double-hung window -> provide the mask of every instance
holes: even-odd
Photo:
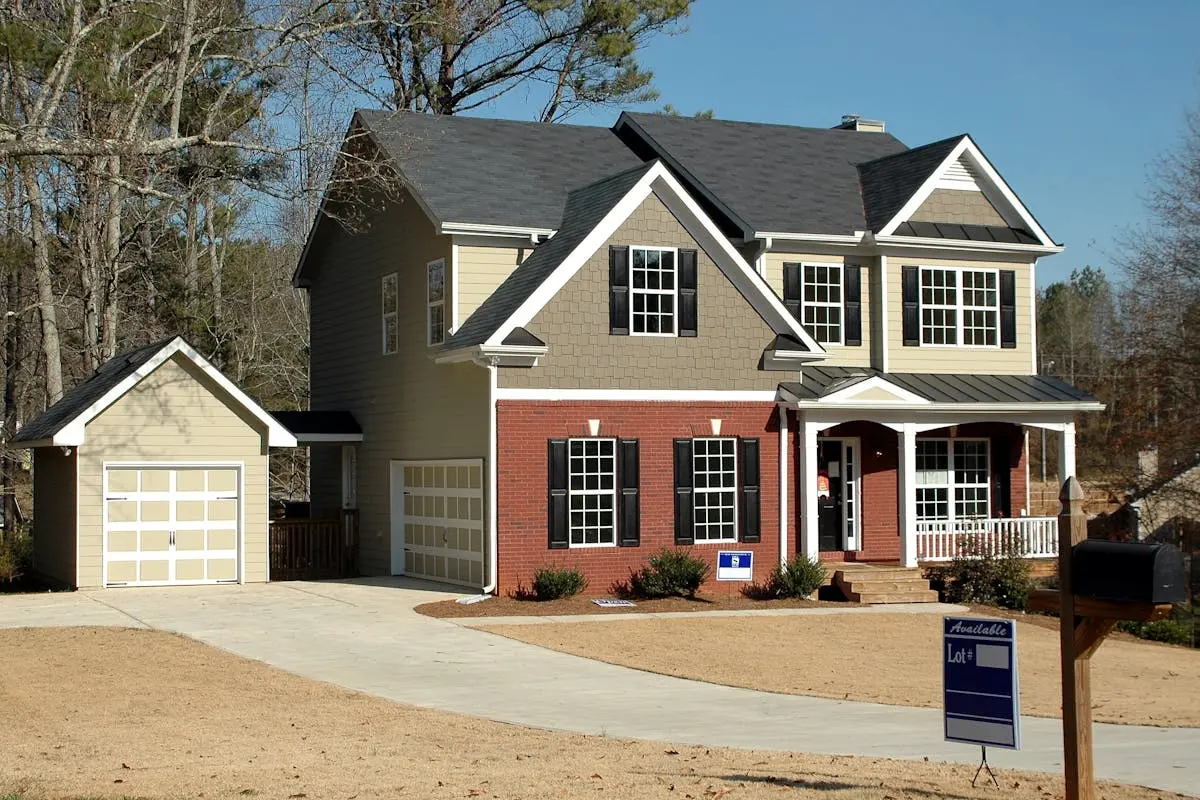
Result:
[[[630,247],[631,282],[630,305],[630,332],[637,335],[656,335],[673,336],[676,332],[676,303],[677,295],[676,264],[676,251],[672,249],[640,247]]]
[[[990,460],[987,440],[969,439],[918,439],[916,444],[917,518],[923,521],[946,521],[984,519],[990,517]]]
[[[605,438],[568,439],[568,471],[569,547],[616,546],[616,440]]]
[[[699,438],[692,441],[693,458],[694,538],[696,542],[737,541],[737,494],[738,480],[736,450],[736,438]]]
[[[803,281],[802,324],[819,344],[842,344],[843,340],[843,288],[842,266],[838,264],[807,264],[803,265]]]
[[[392,273],[384,276],[381,283],[381,323],[382,351],[384,355],[395,353],[398,348],[398,294],[397,273]]]
[[[960,345],[987,347],[999,346],[999,296],[997,271],[922,267],[920,273],[921,343],[925,345]]]
[[[427,264],[427,344],[431,346],[443,344],[445,337],[445,259],[439,259]]]

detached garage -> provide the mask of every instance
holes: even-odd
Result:
[[[13,444],[34,449],[34,558],[37,571],[55,582],[78,588],[266,581],[268,577],[268,447],[295,447],[296,437],[178,337],[118,355],[17,434]]]

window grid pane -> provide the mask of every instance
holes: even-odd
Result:
[[[917,514],[919,520],[953,522],[957,520],[982,519],[990,517],[990,454],[988,441],[971,439],[919,439],[916,444]]]
[[[427,321],[427,344],[432,345],[443,344],[445,333],[444,276],[445,264],[440,260],[427,265],[427,296],[428,300]]]
[[[694,537],[696,541],[736,541],[736,495],[737,489],[736,440],[731,438],[693,439],[694,520]]]
[[[615,439],[570,439],[568,446],[569,545],[573,547],[604,546],[615,545]]]
[[[998,273],[993,270],[973,270],[954,268],[925,268],[920,269],[921,343],[931,345],[958,345],[992,347],[998,346],[999,305],[998,300]]]
[[[962,271],[963,338],[963,344],[978,346],[993,346],[997,345],[998,327],[998,304],[997,273],[988,271]]]
[[[957,343],[958,300],[957,281],[958,274],[955,270],[945,269],[921,268],[921,340],[923,344],[942,345],[953,345]]]
[[[675,305],[676,279],[673,258],[663,257],[673,255],[673,251],[647,248],[631,248],[631,332],[637,334],[675,334]]]
[[[838,265],[819,265],[807,264],[802,267],[803,285],[802,324],[819,344],[842,343],[842,267]]]

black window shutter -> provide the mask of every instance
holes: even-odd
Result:
[[[698,326],[697,291],[697,250],[679,250],[678,257],[679,315],[678,335],[682,337],[696,337]]]
[[[1011,481],[1010,460],[1012,447],[1010,440],[997,437],[989,441],[992,474],[991,479],[992,492],[990,500],[990,506],[993,517],[1011,517]]]
[[[920,346],[920,312],[919,308],[920,288],[919,268],[915,266],[902,266],[902,320],[903,346]]]
[[[1016,327],[1016,305],[1015,270],[1002,270],[999,274],[999,295],[1000,313],[999,318],[1001,348],[1015,348],[1017,344]]]
[[[801,308],[802,286],[801,265],[797,263],[784,263],[784,305],[797,321],[801,319]]]
[[[567,441],[563,439],[551,439],[548,443],[548,548],[553,549],[565,549],[569,547],[568,504],[567,490],[568,484],[568,464]]]
[[[640,543],[639,455],[639,440],[620,440],[618,444],[619,518],[619,547],[637,547]]]
[[[674,444],[675,523],[675,545],[690,545],[694,543],[693,459],[693,445],[691,439],[675,439]]]
[[[848,346],[861,346],[862,342],[861,293],[861,265],[847,265],[843,267],[844,297],[844,344]]]
[[[629,335],[629,248],[622,246],[610,246],[609,251],[610,283],[610,335]]]
[[[754,438],[739,439],[740,483],[739,514],[739,541],[746,543],[756,543],[761,541],[760,451],[758,438]]]

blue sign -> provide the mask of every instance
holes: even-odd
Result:
[[[1014,749],[1020,748],[1020,713],[1018,667],[1014,620],[945,617],[942,655],[944,662],[943,675],[944,723],[945,740]]]
[[[752,580],[752,567],[753,553],[749,551],[740,552],[730,551],[718,551],[717,580],[746,581]]]

